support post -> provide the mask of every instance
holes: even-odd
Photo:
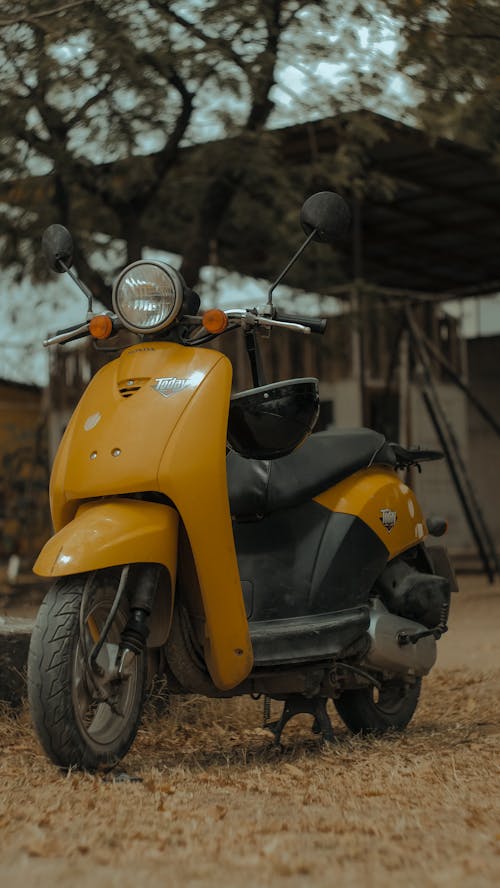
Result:
[[[352,243],[353,247],[353,271],[354,279],[351,291],[352,334],[351,338],[352,344],[353,377],[358,380],[360,404],[361,420],[363,425],[368,422],[367,409],[366,376],[365,345],[365,316],[363,274],[362,232],[362,199],[359,195],[355,195],[353,201]]]

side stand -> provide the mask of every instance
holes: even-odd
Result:
[[[312,726],[312,731],[317,734],[321,733],[325,742],[333,742],[335,738],[331,721],[326,709],[327,697],[318,697],[308,698],[298,694],[292,694],[286,700],[281,717],[277,720],[272,722],[264,721],[264,728],[270,730],[274,736],[274,745],[279,746],[281,742],[281,734],[287,723],[296,715],[304,713],[314,716],[314,722]]]

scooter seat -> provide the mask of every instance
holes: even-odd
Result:
[[[336,430],[314,434],[308,438],[302,446],[287,456],[272,460],[247,459],[232,451],[227,454],[227,469],[228,489],[231,513],[235,520],[256,520],[275,511],[295,506],[310,499],[359,470],[374,465],[396,466],[396,455],[382,434],[365,428],[348,430]]]

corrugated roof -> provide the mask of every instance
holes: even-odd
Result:
[[[341,145],[348,147],[356,129],[363,121],[379,132],[364,149],[364,175],[377,174],[391,180],[391,195],[373,192],[364,196],[361,209],[362,257],[360,270],[364,279],[375,285],[447,295],[474,295],[500,291],[500,170],[491,163],[486,154],[459,143],[442,139],[433,142],[425,132],[371,112],[361,111],[271,131],[270,137],[277,143],[291,182],[319,158],[327,171],[329,159]],[[259,218],[239,220],[234,227],[231,208],[219,236],[218,255],[223,266],[257,277],[272,276],[279,271],[272,241],[259,227]],[[181,253],[190,231],[186,210],[183,174],[181,169],[176,195],[166,180],[145,223],[145,237],[149,246]],[[326,291],[334,284],[354,278],[352,238],[339,247],[340,259],[338,266],[312,262],[314,276],[307,266],[308,258],[290,277],[290,283],[301,287],[308,279],[315,290]],[[37,188],[50,201],[52,176],[23,180],[0,186],[0,196],[7,201],[27,203]],[[98,225],[103,213],[97,201],[77,189],[77,199]],[[102,165],[102,172],[112,176],[127,165],[127,161]],[[202,169],[204,152],[208,146],[199,145],[185,150],[186,156],[193,150]],[[335,187],[335,163],[329,181],[317,182],[318,187]],[[105,223],[112,235],[116,221],[107,213]],[[242,236],[242,226],[253,237]],[[298,242],[286,246],[290,253]]]
[[[452,292],[488,293],[500,289],[500,170],[489,161],[487,155],[462,144],[444,139],[433,141],[422,131],[370,112],[355,113],[288,128],[281,131],[285,156],[293,163],[303,165],[310,161],[312,149],[324,158],[334,153],[343,138],[349,139],[349,126],[361,116],[369,119],[381,129],[384,137],[374,141],[369,150],[367,171],[389,177],[395,185],[389,197],[369,195],[363,199],[361,211],[362,245],[362,274],[366,280],[383,286],[441,293]]]

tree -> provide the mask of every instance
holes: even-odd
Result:
[[[398,19],[403,39],[403,45],[399,61],[400,68],[410,77],[417,93],[417,113],[420,119],[434,134],[455,138],[488,151],[500,162],[500,7],[497,0],[389,0],[386,4],[389,12]]]
[[[162,231],[162,210],[159,199],[176,202],[177,216],[185,224],[183,273],[194,284],[237,194],[262,192],[270,203],[282,201],[283,176],[276,142],[266,131],[287,91],[290,71],[309,74],[308,87],[294,105],[294,114],[338,111],[352,95],[352,81],[340,76],[333,96],[330,73],[315,78],[312,70],[322,59],[348,69],[359,46],[359,25],[374,28],[372,0],[348,5],[332,0],[123,0],[119,5],[112,0],[62,0],[52,10],[45,0],[13,1],[0,19],[1,105],[0,129],[2,172],[0,176],[0,264],[39,275],[43,273],[35,246],[45,225],[59,220],[75,233],[77,269],[105,304],[109,305],[107,282],[115,266],[138,259],[151,234],[153,219],[155,231]],[[204,153],[202,170],[196,143],[214,140]],[[98,270],[100,253],[107,272]],[[312,88],[321,82],[323,93]],[[170,247],[168,231],[163,246]]]

